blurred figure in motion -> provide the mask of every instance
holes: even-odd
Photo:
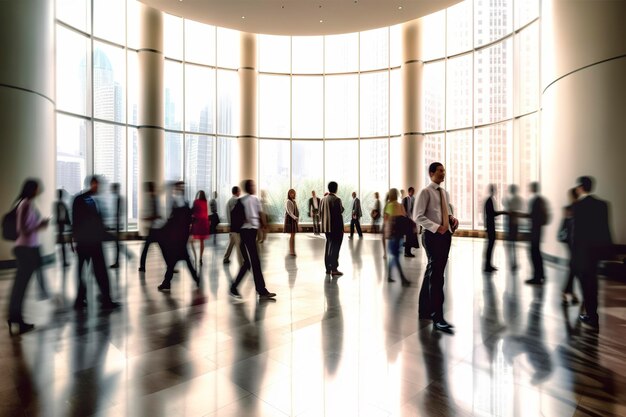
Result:
[[[175,203],[170,216],[160,233],[160,245],[167,265],[167,269],[163,281],[158,287],[159,291],[169,292],[171,288],[171,282],[177,262],[181,259],[185,261],[193,279],[199,288],[200,283],[196,271],[190,259],[187,247],[192,221],[192,212],[187,202],[181,197],[184,196],[184,182],[180,181],[175,184],[176,193]]]
[[[517,270],[516,247],[516,242],[518,237],[519,221],[520,214],[523,209],[523,200],[518,194],[518,186],[512,183],[508,188],[508,195],[504,197],[502,203],[507,216],[506,227],[505,226],[510,255],[511,270]]]
[[[76,244],[76,251],[78,255],[78,265],[77,269],[78,283],[77,297],[73,307],[77,310],[83,310],[87,305],[87,296],[85,283],[83,279],[83,268],[85,264],[90,262],[93,267],[94,274],[101,293],[100,300],[102,310],[108,310],[120,307],[119,303],[112,301],[110,294],[110,285],[103,252],[103,242],[113,240],[114,237],[107,233],[102,217],[101,211],[95,198],[99,191],[100,180],[98,176],[91,176],[89,183],[89,190],[75,197],[72,208],[73,224],[73,237]]]
[[[321,200],[316,195],[314,189],[311,193],[312,197],[308,201],[308,215],[312,220],[314,235],[320,235],[320,211],[319,211]]]
[[[231,229],[229,235],[229,243],[226,252],[224,256],[223,263],[226,264],[230,263],[230,255],[234,247],[237,252],[240,262],[240,264],[244,262],[241,254],[239,234]],[[231,213],[237,201],[241,194],[241,190],[238,186],[234,186],[231,191],[233,196],[228,200],[226,210],[228,222],[230,226],[232,223],[231,217]]]
[[[143,248],[140,260],[139,272],[146,272],[146,260],[149,248],[152,243],[157,243],[159,227],[160,226],[159,221],[161,218],[156,190],[156,184],[150,181],[145,183],[144,190],[146,193],[146,212],[143,218],[144,221],[148,223],[149,230]]]
[[[218,195],[217,191],[213,191],[213,197],[209,202],[210,213],[209,220],[210,232],[213,236],[213,243],[216,244],[217,230],[220,220],[218,213],[218,200],[217,202]]]
[[[287,199],[285,203],[285,210],[284,233],[290,233],[289,246],[289,255],[296,257],[295,246],[295,235],[298,231],[299,219],[299,212],[296,201],[296,192],[294,189],[290,189],[287,195]]]
[[[338,258],[344,234],[343,214],[344,210],[341,200],[336,194],[339,185],[332,180],[328,185],[328,194],[322,199],[320,208],[321,218],[321,231],[326,235],[325,256],[324,260],[327,275],[340,276],[344,274],[338,270]]]
[[[568,276],[562,292],[562,305],[566,306],[570,304],[575,305],[579,303],[579,301],[573,290],[575,271],[573,253],[573,235],[574,229],[573,206],[577,200],[578,194],[575,187],[567,191],[568,193],[569,204],[563,208],[563,219],[558,234],[558,240],[567,246],[569,257],[569,267]],[[568,296],[572,298],[568,301]]]
[[[350,227],[350,234],[349,239],[353,239],[354,231],[355,227],[358,234],[361,239],[363,236],[360,224],[360,219],[362,216],[362,212],[360,200],[357,196],[356,192],[352,192],[353,203],[352,206],[352,211]]]
[[[380,232],[381,210],[381,204],[378,192],[374,192],[374,204],[370,214],[372,219],[372,232],[376,234]]]
[[[395,265],[400,276],[403,286],[407,286],[411,284],[406,278],[403,272],[400,262],[400,246],[407,227],[407,222],[411,222],[411,230],[413,221],[406,217],[406,213],[403,204],[398,203],[398,190],[394,188],[389,190],[389,201],[385,207],[384,216],[385,232],[388,245],[388,252],[390,256],[388,260],[387,273],[387,282],[396,282],[392,277],[392,270]]]
[[[408,195],[402,199],[402,205],[404,209],[405,215],[410,218],[413,214],[415,203],[415,199],[416,199],[414,195],[415,191],[414,187],[408,187]],[[407,243],[408,239],[405,239],[404,246],[404,256],[411,258],[416,256],[412,254],[412,246]]]
[[[495,244],[496,236],[495,217],[505,213],[495,210],[495,199],[496,187],[494,184],[490,184],[488,189],[489,193],[489,196],[485,202],[484,209],[484,220],[488,241],[485,254],[484,268],[484,272],[490,273],[498,270],[493,266],[492,261],[493,251]]]
[[[576,272],[581,282],[583,290],[583,300],[586,313],[578,315],[580,321],[595,328],[599,327],[597,308],[598,304],[598,290],[597,265],[607,247],[612,241],[609,226],[609,212],[608,203],[591,195],[593,188],[593,179],[587,175],[577,179],[576,189],[578,196],[578,200],[573,206],[574,223],[573,244],[573,256],[575,260]]]
[[[261,190],[260,196],[261,210],[260,217],[261,215],[260,225],[257,231],[257,240],[259,243],[263,243],[267,237],[270,220],[268,195],[266,190]]]
[[[71,226],[71,223],[69,210],[64,200],[64,189],[57,189],[57,200],[55,203],[55,220],[57,236],[56,241],[60,246],[61,248],[63,267],[68,267],[69,263],[67,261],[65,247],[67,243],[64,235],[66,226]],[[74,251],[71,241],[69,241],[72,251]]]
[[[191,232],[192,238],[191,243],[192,253],[197,264],[199,259],[199,265],[203,265],[203,256],[205,241],[209,236],[213,225],[210,223],[206,196],[205,191],[201,190],[196,193],[192,208],[192,219]],[[194,241],[199,240],[200,250],[198,258],[196,254]]]
[[[34,271],[41,267],[41,258],[39,244],[39,231],[47,227],[50,219],[42,219],[34,203],[35,198],[43,192],[38,179],[27,179],[22,186],[22,190],[16,201],[15,209],[10,212],[15,214],[15,228],[16,236],[14,251],[17,269],[9,303],[9,314],[8,323],[10,334],[13,334],[14,326],[16,326],[19,334],[32,330],[35,325],[24,322],[22,314],[23,301],[28,283]]]
[[[531,235],[530,233],[531,245],[530,254],[533,267],[533,274],[532,278],[526,281],[526,284],[535,285],[540,285],[544,283],[545,279],[543,264],[543,260],[540,247],[542,236],[542,229],[549,221],[549,216],[547,202],[539,193],[540,187],[538,182],[532,182],[529,186],[530,191],[533,195],[530,200],[529,205],[529,213],[522,216],[529,217],[531,221]]]
[[[122,200],[120,194],[120,183],[112,183],[110,188],[113,200],[113,206],[114,214],[113,218],[114,224],[113,228],[114,232],[116,249],[115,262],[109,268],[115,269],[119,268],[120,240],[121,220]]]

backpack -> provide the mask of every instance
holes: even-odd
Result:
[[[2,235],[3,239],[11,241],[16,241],[18,237],[17,226],[17,210],[21,202],[21,199],[13,208],[13,209],[2,218]]]
[[[243,225],[246,221],[245,210],[241,198],[237,199],[237,200],[235,205],[231,211],[231,221],[230,228],[232,232],[240,232]]]

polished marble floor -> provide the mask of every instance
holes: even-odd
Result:
[[[136,271],[140,242],[126,244],[133,257],[110,275],[115,298],[123,302],[123,309],[109,314],[100,313],[93,302],[85,314],[76,314],[71,307],[75,290],[75,260],[66,272],[57,267],[45,268],[52,298],[41,301],[34,278],[25,301],[25,318],[36,324],[36,330],[18,337],[0,334],[0,413],[4,416],[540,416],[626,416],[626,287],[621,283],[601,280],[599,334],[576,323],[577,307],[561,307],[560,291],[566,272],[563,267],[547,264],[548,283],[543,287],[529,287],[522,282],[529,277],[528,248],[520,243],[516,250],[520,269],[510,272],[511,250],[498,241],[494,260],[500,271],[488,276],[481,272],[483,240],[468,238],[454,238],[447,271],[446,318],[456,326],[455,336],[434,332],[431,323],[417,320],[417,301],[425,260],[422,250],[415,259],[401,258],[412,287],[386,282],[382,245],[372,234],[352,241],[345,238],[340,257],[340,268],[346,275],[332,280],[325,276],[322,260],[324,239],[308,234],[297,235],[298,258],[287,257],[288,243],[284,234],[271,234],[261,248],[263,267],[268,288],[278,294],[276,301],[257,301],[251,278],[242,283],[243,303],[233,303],[228,295],[228,282],[238,272],[238,263],[221,264],[227,236],[221,235],[216,246],[208,245],[201,271],[202,286],[198,291],[183,264],[169,294],[156,291],[165,269],[157,248],[151,249],[146,275]],[[6,311],[12,276],[6,271],[0,274],[1,310]],[[94,283],[89,284],[90,301],[97,297]]]

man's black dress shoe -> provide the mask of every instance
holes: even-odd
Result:
[[[435,321],[437,322],[433,322],[433,328],[436,330],[449,334],[454,334],[454,333],[451,327],[446,323],[442,321]]]
[[[597,328],[599,327],[598,319],[593,319],[589,316],[585,314],[580,314],[578,317],[579,321],[583,323],[592,327]]]

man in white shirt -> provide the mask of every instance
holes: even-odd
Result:
[[[239,233],[231,231],[229,234],[229,244],[223,259],[223,263],[226,264],[230,263],[230,256],[233,248],[236,248],[241,265],[243,260],[241,253],[239,249],[240,244]],[[241,189],[237,186],[233,186],[231,192],[232,190],[232,197],[228,200],[226,210],[228,223],[231,224],[231,213],[237,201],[241,194]]]
[[[423,243],[428,258],[428,262],[419,296],[419,319],[432,319],[434,328],[453,335],[452,325],[446,322],[443,313],[444,291],[444,273],[450,248],[452,235],[458,226],[458,220],[453,216],[448,194],[440,185],[445,180],[445,168],[440,162],[434,162],[429,167],[430,184],[421,191],[413,212],[413,220],[424,228]]]
[[[252,268],[253,278],[255,283],[255,287],[260,299],[266,299],[273,298],[277,295],[267,290],[262,272],[256,244],[257,232],[259,228],[263,226],[262,221],[262,213],[261,202],[256,195],[256,185],[253,180],[249,179],[244,181],[244,191],[248,194],[241,198],[245,213],[245,223],[241,226],[240,235],[241,242],[240,247],[244,261],[236,278],[233,282],[230,288],[230,295],[234,298],[241,299],[237,287],[247,272]]]

